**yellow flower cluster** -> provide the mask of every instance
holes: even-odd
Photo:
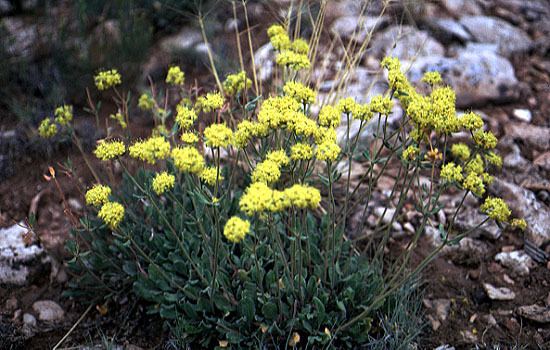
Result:
[[[235,74],[229,74],[223,84],[224,91],[228,96],[233,96],[247,88],[251,87],[252,82],[246,75],[246,71],[242,71]]]
[[[332,141],[324,141],[317,146],[316,154],[318,159],[322,161],[333,162],[337,159],[340,153],[341,149],[336,142]]]
[[[123,129],[127,128],[127,124],[126,122],[123,114],[119,112],[115,113],[117,114],[112,114],[110,115],[110,119],[112,119],[116,121],[120,126]]]
[[[442,179],[448,182],[461,182],[463,178],[462,169],[461,165],[456,165],[452,162],[446,164],[442,167],[440,175]]]
[[[288,96],[293,98],[299,102],[305,104],[311,104],[315,102],[316,94],[311,88],[307,87],[299,82],[290,81],[285,84],[283,88],[284,94]]]
[[[176,113],[175,120],[182,129],[186,130],[190,129],[193,125],[197,118],[196,112],[192,109],[188,107],[183,104],[178,104],[176,107]]]
[[[358,105],[356,101],[351,97],[347,97],[339,100],[337,106],[341,113],[352,114],[354,114],[356,110]]]
[[[145,93],[143,93],[139,98],[138,103],[138,107],[143,110],[151,110],[153,109],[155,105],[155,101],[154,100],[149,94]]]
[[[205,166],[205,162],[203,157],[196,148],[189,146],[184,147],[177,147],[172,149],[171,156],[177,169],[183,172],[187,172],[195,174],[200,174]]]
[[[274,129],[286,127],[295,117],[297,112],[300,108],[300,104],[295,100],[287,96],[281,97],[280,96],[267,98],[262,105],[258,114],[258,121],[263,124],[269,126],[269,128]]]
[[[97,216],[102,219],[111,229],[115,229],[118,227],[124,216],[125,211],[123,206],[119,203],[115,202],[106,202],[101,208]]]
[[[193,144],[198,142],[199,140],[198,136],[195,133],[191,132],[185,132],[183,133],[182,133],[180,138],[184,143],[189,144]]]
[[[285,66],[297,71],[301,69],[308,69],[311,64],[309,58],[304,54],[299,54],[293,51],[289,50],[285,50],[278,54],[276,58],[276,63],[281,66]]]
[[[280,51],[289,49],[291,45],[291,41],[288,35],[286,30],[280,25],[273,25],[268,29],[267,33],[271,43],[275,50]]]
[[[41,121],[41,122],[38,128],[39,135],[44,138],[50,138],[56,135],[58,131],[57,125],[50,120],[50,118],[46,118]]]
[[[307,55],[309,50],[309,46],[305,40],[301,39],[291,42],[286,30],[281,25],[272,25],[268,30],[268,34],[271,44],[278,53],[276,60],[276,64],[289,67],[294,70],[298,70],[310,67],[310,61]]]
[[[224,124],[213,124],[204,129],[204,135],[206,139],[205,144],[210,147],[227,147],[231,144],[233,137],[233,131]]]
[[[402,158],[405,160],[414,160],[419,153],[419,149],[418,147],[414,145],[410,145],[403,151]]]
[[[341,111],[340,109],[330,105],[326,105],[321,108],[318,117],[318,122],[320,126],[325,127],[332,128],[336,128],[341,122]]]
[[[244,120],[237,125],[237,129],[234,134],[234,145],[238,148],[244,148],[253,137],[263,137],[267,136],[270,127],[266,124],[256,122],[252,122],[247,120]]]
[[[160,195],[169,190],[173,188],[175,184],[175,176],[166,172],[161,172],[163,173],[158,173],[154,178],[152,183],[152,187],[154,191],[157,195]]]
[[[251,176],[253,183],[262,182],[260,183],[270,184],[275,182],[281,177],[280,165],[276,162],[272,160],[266,159],[264,162],[258,163],[256,167],[253,171]]]
[[[291,47],[290,49],[295,52],[299,54],[302,54],[307,55],[309,51],[309,44],[303,39],[302,38],[298,38],[292,42]]]
[[[243,240],[250,230],[250,222],[235,216],[232,216],[227,222],[224,228],[223,234],[229,242],[237,243]]]
[[[185,75],[178,66],[173,66],[169,68],[166,79],[166,83],[170,84],[175,86],[184,84]]]
[[[95,206],[98,207],[108,202],[108,198],[111,193],[111,188],[107,186],[97,184],[87,191],[85,195],[85,200],[87,205]]]
[[[485,192],[485,187],[482,178],[481,178],[476,174],[472,172],[467,175],[463,182],[463,187],[468,190],[472,192],[475,196],[481,197]]]
[[[511,212],[508,206],[501,198],[491,197],[487,197],[485,201],[480,208],[482,212],[486,214],[492,219],[496,221],[502,222],[506,222],[510,219]]]
[[[442,78],[439,72],[435,71],[427,71],[429,72],[425,72],[421,80],[426,83],[432,86],[439,84],[442,82]]]
[[[289,118],[288,126],[289,130],[293,131],[297,135],[307,137],[314,137],[320,131],[315,121],[309,118],[301,112],[296,112],[291,114],[290,113],[291,118]]]
[[[451,150],[451,154],[462,161],[465,161],[469,159],[471,154],[470,149],[466,144],[462,143],[457,143],[452,145]]]
[[[393,106],[393,101],[388,97],[384,97],[380,95],[376,95],[371,99],[370,104],[370,111],[377,113],[379,113],[382,115],[388,115],[391,113]]]
[[[304,143],[297,143],[291,146],[291,159],[296,161],[299,160],[308,160],[312,159],[314,154],[312,146],[308,144]]]
[[[110,70],[100,71],[94,78],[95,86],[100,90],[105,90],[122,83],[121,76],[115,68]]]
[[[477,114],[473,112],[469,112],[464,114],[459,118],[460,123],[464,129],[471,131],[474,131],[479,129],[483,127],[483,121],[480,115]]]
[[[418,95],[416,91],[412,86],[405,75],[401,70],[401,64],[398,58],[394,57],[385,57],[380,64],[388,70],[388,79],[390,87],[395,93],[394,96],[400,100],[402,107],[406,110],[409,104],[410,100]]]
[[[517,228],[523,231],[527,228],[527,223],[524,219],[515,218],[511,220],[510,224],[513,228]]]
[[[214,186],[216,183],[216,181],[222,181],[224,178],[221,173],[221,170],[219,174],[218,173],[218,168],[214,167],[206,167],[208,168],[204,168],[200,174],[200,178],[209,185]]]
[[[221,93],[217,92],[212,92],[202,96],[198,97],[195,105],[197,109],[207,113],[213,111],[222,107],[224,103],[224,99]]]
[[[287,155],[285,151],[281,149],[282,150],[277,150],[268,152],[266,156],[266,160],[272,161],[276,163],[279,166],[287,166],[290,162],[290,160]]]
[[[106,161],[107,160],[111,160],[120,156],[124,154],[126,150],[126,147],[122,141],[109,141],[102,140],[98,144],[95,150],[94,149],[94,154],[98,159]]]
[[[150,164],[154,164],[158,160],[166,159],[170,153],[170,143],[162,136],[153,136],[144,141],[139,141],[135,143],[129,147],[129,153],[130,157],[144,161]]]
[[[486,149],[492,149],[496,147],[498,141],[494,134],[492,132],[488,131],[489,132],[484,132],[483,130],[479,129],[473,135],[474,142],[479,146]]]
[[[256,213],[271,212],[279,212],[287,209],[291,207],[300,208],[307,208],[314,209],[320,204],[321,197],[319,190],[309,186],[296,184],[282,191],[274,190],[268,187],[265,183],[258,182],[250,185],[246,190],[244,194],[241,198],[239,204],[241,210],[250,217]]]
[[[485,158],[487,161],[489,163],[499,168],[502,167],[502,158],[494,152],[491,151],[486,154]]]
[[[55,117],[55,121],[59,124],[63,126],[65,126],[70,122],[72,121],[73,117],[73,107],[69,105],[62,105],[64,106],[57,107],[54,112]]]

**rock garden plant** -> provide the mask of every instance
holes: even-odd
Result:
[[[427,72],[423,78],[425,94],[416,90],[408,81],[397,58],[387,57],[381,62],[391,89],[363,104],[343,95],[335,104],[318,103],[316,91],[305,84],[313,53],[307,40],[290,36],[286,27],[273,24],[267,33],[276,52],[277,80],[261,95],[254,69],[250,78],[245,71],[229,75],[212,91],[187,88],[183,71],[176,65],[168,69],[164,88],[154,85],[137,100],[137,107],[156,121],[150,137],[136,140],[127,132],[130,110],[136,109],[128,94],[118,90],[123,78],[114,68],[97,73],[94,86],[115,101],[119,111],[111,116],[106,138],[98,142],[94,154],[105,165],[94,173],[97,181],[84,195],[90,211],[74,229],[68,248],[73,257],[68,264],[74,275],[70,295],[100,305],[115,304],[126,298],[145,301],[149,311],[163,318],[177,344],[183,348],[409,348],[419,331],[415,282],[421,270],[446,246],[455,244],[478,227],[463,232],[453,226],[467,196],[478,197],[486,217],[478,226],[489,220],[523,229],[526,221],[514,217],[502,199],[486,196],[485,186],[492,181],[490,171],[501,166],[501,158],[493,152],[498,139],[486,130],[480,116],[472,112],[457,116],[454,91],[443,83],[438,72]],[[426,228],[442,207],[441,194],[462,191],[463,195],[447,225],[439,225],[440,245],[417,265],[411,265],[411,254]],[[367,229],[367,211],[378,181],[392,163],[398,170],[390,196],[397,201],[390,220],[379,220],[374,229]],[[394,222],[406,204],[422,219],[405,249],[390,260],[384,256]],[[72,108],[66,105],[55,110],[55,117],[43,119],[38,132],[46,138],[64,132],[71,134]],[[360,131],[372,126],[373,142],[359,149],[359,133],[351,134],[350,124],[357,119]],[[392,128],[387,121],[398,102],[404,113]],[[351,177],[354,162],[368,165],[357,181]],[[468,141],[454,142],[453,133],[465,135]],[[347,122],[341,138],[336,133],[343,120]],[[362,212],[358,222],[352,223],[351,213]]]

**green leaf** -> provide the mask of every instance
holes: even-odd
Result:
[[[267,302],[269,303],[264,304],[262,308],[262,313],[266,319],[270,320],[274,320],[277,317],[278,313],[278,308],[276,304],[272,302]]]
[[[255,307],[253,299],[247,296],[245,296],[239,303],[240,310],[241,314],[245,319],[248,322],[252,322],[254,318],[255,312]]]

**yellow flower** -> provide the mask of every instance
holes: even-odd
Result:
[[[410,145],[403,151],[402,158],[405,160],[414,160],[419,153],[419,149],[418,147],[414,145]]]
[[[463,187],[468,190],[472,192],[475,196],[481,197],[485,192],[485,187],[482,178],[481,178],[476,174],[472,172],[467,175],[463,182]]]
[[[321,108],[319,113],[318,120],[319,125],[323,127],[336,128],[341,122],[341,111],[340,109],[330,105],[326,105]]]
[[[101,208],[97,216],[102,219],[111,229],[115,229],[118,227],[124,216],[125,211],[123,206],[119,203],[115,202],[106,202]]]
[[[295,160],[309,160],[313,158],[313,149],[311,145],[304,143],[295,143],[291,148],[291,159]]]
[[[527,227],[527,222],[523,219],[514,218],[511,222],[511,225],[513,228],[517,228],[521,230],[521,231],[525,231]]]
[[[432,86],[439,84],[442,82],[442,78],[439,72],[437,71],[427,71],[429,72],[425,72],[422,78],[422,81]]]
[[[266,156],[266,160],[269,160],[275,162],[279,167],[283,166],[287,166],[290,162],[290,161],[285,151],[281,149],[281,150],[272,151],[268,152]]]
[[[281,97],[271,97],[265,100],[261,106],[258,115],[258,121],[262,124],[266,125],[270,128],[274,129],[286,126],[287,122],[292,118],[294,118],[294,114],[300,109],[300,104],[295,100],[287,96]]]
[[[175,184],[175,176],[166,172],[161,172],[163,173],[158,173],[153,180],[152,185],[152,187],[154,191],[157,195],[160,195],[169,190],[173,188]]]
[[[281,191],[273,190],[264,183],[260,182],[256,182],[251,184],[245,191],[239,202],[240,210],[250,216],[254,215],[256,213],[260,213],[268,211],[273,212],[278,212],[283,210],[290,205],[289,199],[288,201]]]
[[[341,113],[352,114],[354,114],[356,110],[358,105],[356,101],[352,98],[351,97],[347,97],[339,100],[337,106]]]
[[[105,161],[107,160],[111,160],[120,156],[125,153],[126,149],[125,144],[121,141],[107,141],[101,140],[95,149],[94,153],[97,158]]]
[[[283,195],[290,201],[290,205],[294,207],[302,209],[307,208],[313,209],[317,208],[321,200],[321,195],[319,190],[312,187],[299,184],[295,184],[289,188],[288,188],[283,191]]]
[[[485,158],[487,162],[499,168],[502,167],[502,158],[494,152],[491,151],[486,154]]]
[[[496,221],[503,222],[508,222],[511,212],[508,206],[501,198],[491,197],[487,197],[484,203],[480,206],[481,211],[487,215],[492,219]]]
[[[458,144],[453,144],[451,148],[451,154],[462,161],[465,161],[470,158],[470,150],[468,146],[466,144],[462,143],[456,143]]]
[[[140,97],[138,103],[138,107],[143,110],[151,110],[153,109],[155,105],[155,101],[154,100],[149,94],[145,93],[143,93]]]
[[[44,118],[41,122],[38,129],[39,135],[44,138],[50,138],[56,135],[58,130],[57,125],[53,123],[52,122],[49,118]]]
[[[186,130],[190,129],[197,118],[197,115],[195,111],[182,104],[178,104],[176,107],[176,115],[175,119],[178,124],[182,129]]]
[[[462,172],[462,167],[458,165],[456,165],[452,162],[449,162],[442,167],[440,175],[442,179],[448,182],[458,182],[462,181],[463,177]]]
[[[214,167],[206,167],[208,168],[204,168],[200,174],[200,178],[209,185],[213,186],[215,185],[217,181],[221,181],[224,179],[220,171],[218,175],[218,168]]]
[[[129,153],[130,157],[144,161],[150,164],[154,164],[158,160],[166,159],[170,153],[170,143],[162,136],[153,136],[146,140],[134,143],[133,145],[129,147]]]
[[[243,240],[245,236],[249,233],[250,229],[250,222],[235,216],[232,216],[227,222],[224,228],[224,235],[230,242],[237,243]]]
[[[494,149],[496,146],[498,141],[494,134],[491,132],[484,132],[483,130],[479,129],[473,135],[474,142],[479,146],[486,149]]]
[[[260,182],[268,184],[276,181],[280,178],[281,174],[280,168],[279,164],[272,160],[265,160],[264,162],[258,163],[256,167],[253,171],[251,176],[252,178],[252,182]]]
[[[477,130],[483,127],[483,121],[480,115],[477,114],[472,112],[470,112],[463,114],[459,119],[460,124],[463,128],[468,130],[473,131]]]
[[[375,113],[379,113],[383,115],[388,115],[390,114],[392,110],[393,104],[392,100],[388,97],[384,97],[380,95],[376,95],[371,99],[370,104],[370,110]]]
[[[430,117],[431,127],[438,132],[447,134],[459,131],[461,124],[456,115],[456,96],[452,88],[446,86],[442,87],[434,88],[430,96],[431,102]]]
[[[210,147],[228,147],[232,141],[233,137],[233,131],[224,124],[213,124],[204,129],[204,135],[206,139],[205,144]]]
[[[298,38],[292,42],[291,47],[290,49],[295,52],[299,54],[308,54],[309,48],[309,44],[304,39],[300,38]]]
[[[320,144],[326,142],[332,142],[336,143],[337,139],[337,137],[336,130],[333,128],[329,128],[319,127],[314,137],[315,139],[315,143]]]
[[[184,83],[185,76],[184,74],[178,66],[173,66],[169,68],[166,79],[166,83],[177,86],[178,85],[183,85]]]
[[[72,121],[73,117],[73,107],[69,105],[64,105],[56,108],[54,113],[55,117],[55,121],[59,124],[63,126],[67,125],[68,123]]]
[[[111,188],[107,186],[102,185],[94,185],[91,189],[86,192],[85,197],[86,204],[98,207],[108,202],[108,198],[111,193]]]
[[[99,90],[105,90],[122,83],[121,76],[116,69],[109,70],[101,71],[94,77],[94,81],[96,86]]]
[[[359,120],[368,121],[372,118],[373,114],[373,111],[371,105],[367,104],[358,104],[356,108],[355,107],[355,112],[353,116],[354,118]]]
[[[288,96],[293,98],[299,102],[305,104],[312,104],[314,101],[315,103],[316,93],[310,88],[298,82],[290,81],[285,84],[283,88],[284,94]]]
[[[275,50],[279,51],[288,50],[291,46],[291,41],[289,37],[286,33],[282,34],[281,34],[270,37],[270,42],[274,48]]]
[[[220,92],[214,92],[212,93],[207,93],[206,95],[198,97],[196,104],[197,109],[201,110],[207,113],[213,111],[222,107],[224,103],[224,99]]]
[[[339,156],[341,150],[339,146],[334,142],[328,141],[326,141],[318,145],[317,150],[317,157],[319,160],[326,161],[334,162],[338,157],[338,154]]]
[[[465,166],[465,172],[468,173],[473,173],[479,175],[481,175],[484,171],[484,164],[482,159],[480,155],[478,153],[475,158],[471,159]]]
[[[235,74],[229,74],[223,84],[224,91],[228,96],[233,96],[247,88],[251,87],[252,82],[246,75],[246,71],[242,71]]]
[[[118,112],[118,113],[110,115],[110,119],[112,119],[116,120],[122,129],[125,129],[127,126],[124,116],[122,113]]]
[[[181,134],[181,139],[184,143],[189,144],[193,144],[197,142],[198,142],[199,138],[198,137],[195,133],[191,132],[186,132]]]
[[[297,135],[307,137],[314,137],[318,132],[318,128],[317,123],[300,112],[292,114],[293,118],[287,122],[289,129]]]
[[[188,172],[196,174],[200,174],[205,166],[205,162],[203,157],[196,148],[189,146],[183,148],[179,147],[172,149],[171,156],[177,169],[183,172]]]
[[[283,50],[276,58],[276,64],[282,66],[286,66],[296,71],[303,69],[308,69],[311,64],[309,58],[304,54],[299,54],[294,52],[290,50]]]

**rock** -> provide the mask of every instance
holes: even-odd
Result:
[[[9,1],[5,0],[0,0],[0,15],[3,15],[9,13],[13,8]]]
[[[550,171],[550,152],[544,152],[544,153],[540,155],[536,158],[534,159],[533,164],[539,167],[545,171]]]
[[[532,119],[532,115],[530,110],[526,109],[514,109],[513,114],[513,116],[520,120],[525,122],[530,123]]]
[[[374,214],[381,219],[383,223],[387,224],[391,222],[395,214],[396,210],[395,208],[376,207],[374,210]]]
[[[530,320],[540,323],[550,323],[550,307],[546,307],[533,304],[535,305],[523,306],[519,307],[517,311],[519,315]]]
[[[257,78],[261,81],[265,81],[270,78],[273,72],[274,66],[275,55],[275,51],[271,43],[267,43],[262,46],[256,50],[254,57],[254,61],[257,71]]]
[[[529,163],[526,159],[522,157],[520,149],[516,144],[513,144],[511,148],[512,151],[503,158],[503,165],[506,167],[512,168],[525,169],[529,164]]]
[[[411,81],[418,84],[426,71],[437,71],[441,73],[444,82],[450,85],[455,90],[457,107],[462,108],[468,108],[488,102],[509,102],[519,98],[518,81],[513,67],[507,59],[492,52],[486,51],[480,51],[460,50],[455,58],[449,58],[436,55],[418,58],[412,64],[408,74]]]
[[[473,39],[472,37],[460,23],[455,20],[446,18],[436,18],[428,24],[435,37],[439,40],[443,42],[451,42],[455,39],[457,39],[461,42],[467,42]]]
[[[415,229],[413,225],[409,222],[406,222],[403,226],[404,230],[412,234],[416,233],[415,232]]]
[[[33,304],[32,307],[35,312],[38,316],[38,319],[42,321],[53,322],[59,322],[64,320],[65,314],[63,309],[58,304],[53,301],[49,300],[45,300],[41,301],[38,301]]]
[[[24,226],[24,222],[7,228],[0,229],[0,284],[5,284],[24,285],[29,282],[30,277],[37,275],[41,270],[41,259],[45,254],[43,248],[34,243],[27,246],[24,240],[24,235],[28,233],[28,229]]]
[[[361,16],[351,15],[353,16],[343,16],[335,20],[331,28],[332,33],[341,37],[346,40],[350,40],[352,39],[358,43],[362,44],[373,34],[376,29],[384,25],[389,20],[385,17]]]
[[[509,136],[517,140],[522,140],[528,145],[540,151],[548,151],[550,148],[550,128],[528,124],[509,123],[504,125],[505,133]]]
[[[550,226],[550,209],[544,204],[538,201],[534,193],[507,181],[496,178],[489,188],[491,193],[502,197],[508,204],[514,214],[525,219],[528,225],[526,230],[525,237],[538,246],[540,246],[550,241],[550,232],[548,229]]]
[[[33,314],[25,313],[23,316],[23,323],[28,326],[31,327],[35,327],[37,323],[37,321]]]
[[[515,299],[515,293],[509,289],[504,287],[498,288],[488,283],[483,283],[483,287],[489,298],[493,300],[507,301]]]
[[[530,268],[534,266],[533,260],[523,251],[514,251],[510,252],[503,252],[499,253],[495,256],[495,260],[501,264],[513,270],[520,275],[525,275],[529,274]]]
[[[476,334],[469,330],[465,330],[460,332],[462,336],[464,341],[468,343],[476,343],[478,342],[478,338]]]
[[[445,345],[438,346],[437,348],[434,348],[434,350],[455,350],[455,347],[451,346],[447,344],[443,344]]]
[[[499,52],[505,56],[509,56],[513,54],[526,52],[530,49],[533,43],[529,36],[522,30],[501,19],[495,17],[481,16],[465,16],[460,19],[460,23],[467,29],[478,42],[497,44]]]
[[[423,299],[423,303],[426,308],[431,310],[435,312],[435,315],[439,320],[443,322],[447,319],[450,309],[451,303],[449,299],[437,299],[431,300],[427,299]]]
[[[441,3],[447,10],[450,13],[457,18],[466,15],[479,15],[483,13],[482,9],[479,6],[476,1],[468,0],[442,0]]]
[[[197,29],[186,27],[181,30],[177,33],[168,37],[164,38],[159,44],[161,49],[168,52],[177,53],[193,48],[197,43],[202,42],[202,36],[201,32]]]
[[[412,60],[413,58],[433,55],[440,56],[444,55],[445,51],[442,45],[425,31],[419,30],[411,26],[404,25],[404,26],[396,25],[388,28],[382,32],[376,35],[372,41],[372,52],[380,58],[384,56],[395,56],[402,60]]]

